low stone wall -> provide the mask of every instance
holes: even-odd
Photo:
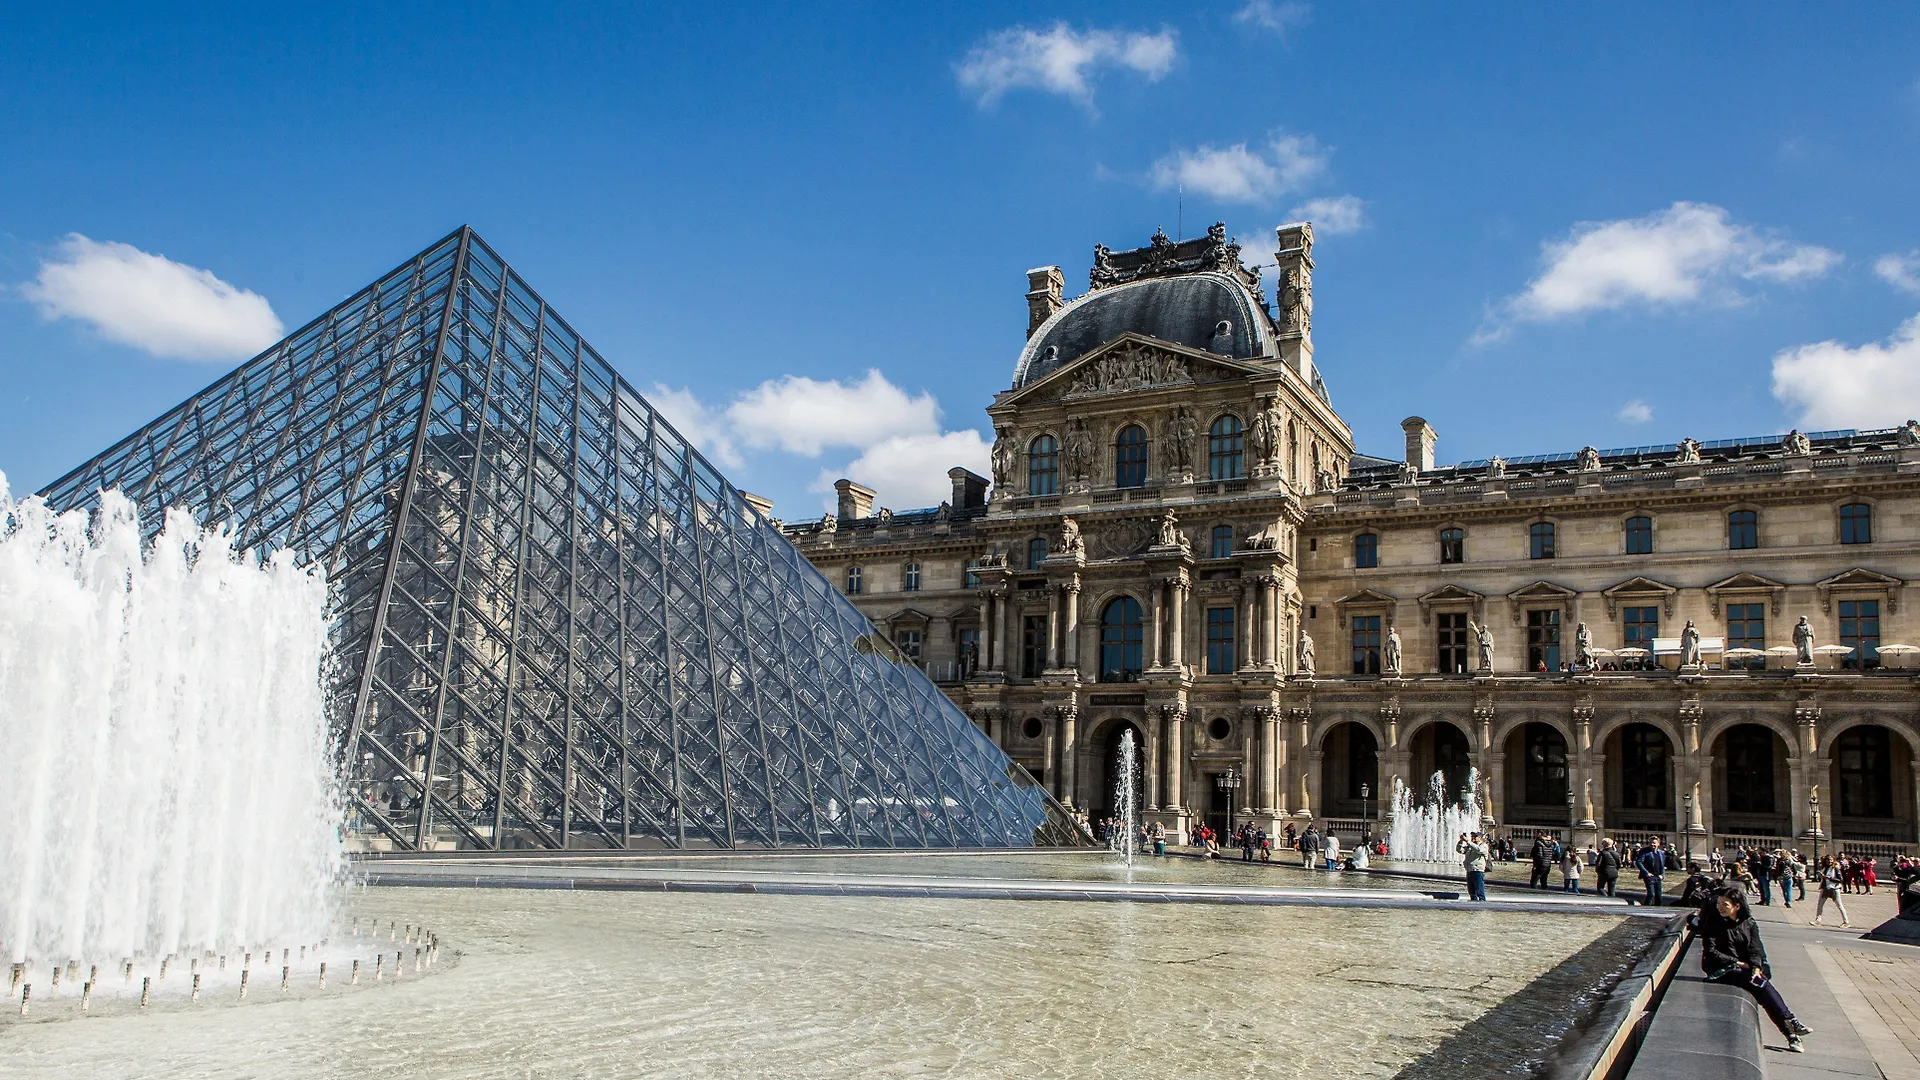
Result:
[[[1639,961],[1614,987],[1588,1024],[1580,1031],[1568,1036],[1545,1070],[1546,1080],[1613,1080],[1626,1074],[1628,1063],[1633,1062],[1648,1031],[1651,1012],[1660,1004],[1691,938],[1682,916],[1670,919],[1661,935],[1652,942]]]
[[[1625,1080],[1762,1080],[1765,1074],[1761,1056],[1761,1024],[1758,1006],[1752,996],[1737,988],[1710,983],[1698,974],[1674,976],[1658,1003]]]

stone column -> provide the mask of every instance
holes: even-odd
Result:
[[[1497,752],[1491,755],[1491,763],[1486,814],[1492,817],[1496,823],[1505,824],[1507,819],[1504,813],[1505,791],[1505,771],[1506,753]]]
[[[1269,582],[1269,601],[1266,614],[1267,618],[1266,639],[1268,643],[1268,663],[1277,673],[1285,670],[1286,640],[1283,630],[1284,621],[1282,613],[1284,598],[1279,577],[1270,577]]]
[[[976,592],[977,602],[975,606],[977,618],[977,646],[978,652],[976,663],[981,670],[991,670],[992,666],[991,602],[988,592],[984,588]]]
[[[1166,587],[1163,579],[1153,579],[1148,615],[1149,653],[1148,666],[1156,669],[1164,666],[1164,658],[1162,632],[1162,611]]]
[[[1060,706],[1062,784],[1067,794],[1061,801],[1070,806],[1078,806],[1077,771],[1078,746],[1077,739],[1077,705]]]
[[[1183,808],[1183,784],[1186,755],[1184,733],[1185,709],[1174,707],[1168,715],[1168,733],[1165,747],[1167,795],[1165,806],[1169,809],[1178,811]]]
[[[1061,783],[1063,770],[1057,756],[1058,746],[1057,725],[1044,725],[1042,750],[1047,774],[1047,786],[1057,801],[1066,802]]]
[[[1147,779],[1145,790],[1148,811],[1158,811],[1162,804],[1162,778],[1163,774],[1161,728],[1163,718],[1157,711],[1149,710],[1143,723],[1147,769]]]
[[[1252,666],[1251,654],[1251,643],[1253,622],[1252,611],[1253,590],[1249,584],[1243,584],[1239,590],[1235,616],[1237,626],[1236,657],[1236,671],[1245,669]]]
[[[1080,646],[1079,605],[1080,583],[1076,580],[1070,580],[1062,584],[1063,598],[1065,649],[1065,667],[1078,671]]]
[[[1176,577],[1171,584],[1170,629],[1170,665],[1181,669],[1185,663],[1186,651],[1184,641],[1184,611],[1187,600],[1188,588],[1187,584],[1183,579]]]
[[[1303,712],[1297,716],[1295,741],[1296,760],[1299,770],[1298,779],[1295,786],[1298,800],[1297,814],[1302,817],[1310,817],[1312,812],[1310,798],[1311,776],[1314,756],[1309,749],[1309,729],[1310,717]]]
[[[1257,711],[1261,726],[1261,754],[1260,773],[1262,792],[1260,807],[1262,813],[1270,816],[1278,813],[1281,805],[1277,771],[1280,755],[1276,742],[1279,736],[1277,710],[1270,708],[1261,708]]]
[[[1242,743],[1242,760],[1240,771],[1243,778],[1242,786],[1236,794],[1240,802],[1240,812],[1243,816],[1252,814],[1258,804],[1258,793],[1254,779],[1257,775],[1255,733],[1252,729],[1253,725],[1247,724],[1243,726]]]
[[[1796,705],[1794,712],[1800,739],[1799,765],[1790,771],[1793,830],[1796,837],[1808,837],[1815,828],[1831,833],[1824,822],[1832,816],[1832,805],[1822,805],[1821,823],[1816,823],[1807,804],[1808,797],[1816,786],[1822,790],[1823,804],[1832,798],[1832,793],[1824,782],[1829,770],[1819,736],[1820,707],[1813,698],[1803,698]]]
[[[1604,825],[1605,811],[1603,785],[1597,781],[1592,772],[1593,757],[1591,731],[1592,707],[1589,703],[1575,706],[1574,721],[1579,768],[1577,772],[1569,771],[1575,797],[1574,812],[1581,827],[1597,829]],[[1591,783],[1593,809],[1587,810],[1587,789],[1590,781],[1596,781]]]
[[[1289,797],[1292,789],[1288,724],[1278,708],[1270,711],[1269,727],[1275,755],[1273,769],[1276,787],[1276,793],[1273,805],[1275,815],[1285,816],[1291,803]]]
[[[1050,584],[1047,588],[1047,637],[1044,669],[1049,670],[1057,669],[1060,665],[1060,619],[1059,615],[1060,597],[1060,589],[1058,585]]]

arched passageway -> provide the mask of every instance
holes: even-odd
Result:
[[[1321,800],[1324,813],[1329,817],[1378,819],[1381,815],[1382,793],[1380,787],[1377,740],[1365,725],[1350,720],[1335,725],[1328,733],[1322,745],[1321,782]],[[1391,792],[1383,796],[1390,804]]]
[[[1570,814],[1566,800],[1570,778],[1568,743],[1564,735],[1551,724],[1536,721],[1523,724],[1508,735],[1505,745],[1505,783],[1504,798],[1506,823],[1511,825],[1560,827],[1569,825]]]

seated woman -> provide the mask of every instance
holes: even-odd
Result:
[[[1801,1037],[1811,1033],[1808,1027],[1796,1019],[1770,980],[1770,968],[1758,928],[1750,912],[1744,891],[1729,886],[1712,893],[1712,902],[1701,910],[1696,934],[1701,948],[1701,966],[1709,981],[1740,987],[1753,996],[1788,1040],[1788,1051],[1803,1052]]]

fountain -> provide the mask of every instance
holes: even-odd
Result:
[[[1133,729],[1129,728],[1122,732],[1118,750],[1119,758],[1116,768],[1115,810],[1113,831],[1118,842],[1125,866],[1131,871],[1137,839],[1138,821],[1137,789],[1138,771],[1135,753],[1135,739]]]
[[[9,823],[0,833],[0,944],[21,983],[46,982],[48,967],[123,973],[127,987],[185,991],[187,958],[221,962],[206,982],[221,981],[227,954],[276,945],[317,945],[328,937],[332,888],[344,864],[321,679],[328,638],[328,582],[283,550],[264,558],[237,548],[231,531],[200,526],[185,512],[169,511],[153,544],[144,548],[135,506],[115,491],[103,494],[97,515],[55,514],[37,497],[13,502],[0,475],[0,787]],[[95,1002],[102,988],[89,978],[84,992]]]
[[[1426,799],[1416,800],[1413,791],[1396,777],[1394,781],[1392,821],[1389,836],[1390,855],[1397,862],[1443,863],[1465,875],[1455,848],[1460,835],[1481,829],[1481,813],[1478,799],[1479,781],[1477,770],[1470,769],[1465,789],[1457,799],[1448,791],[1443,773],[1437,771],[1431,776]]]

